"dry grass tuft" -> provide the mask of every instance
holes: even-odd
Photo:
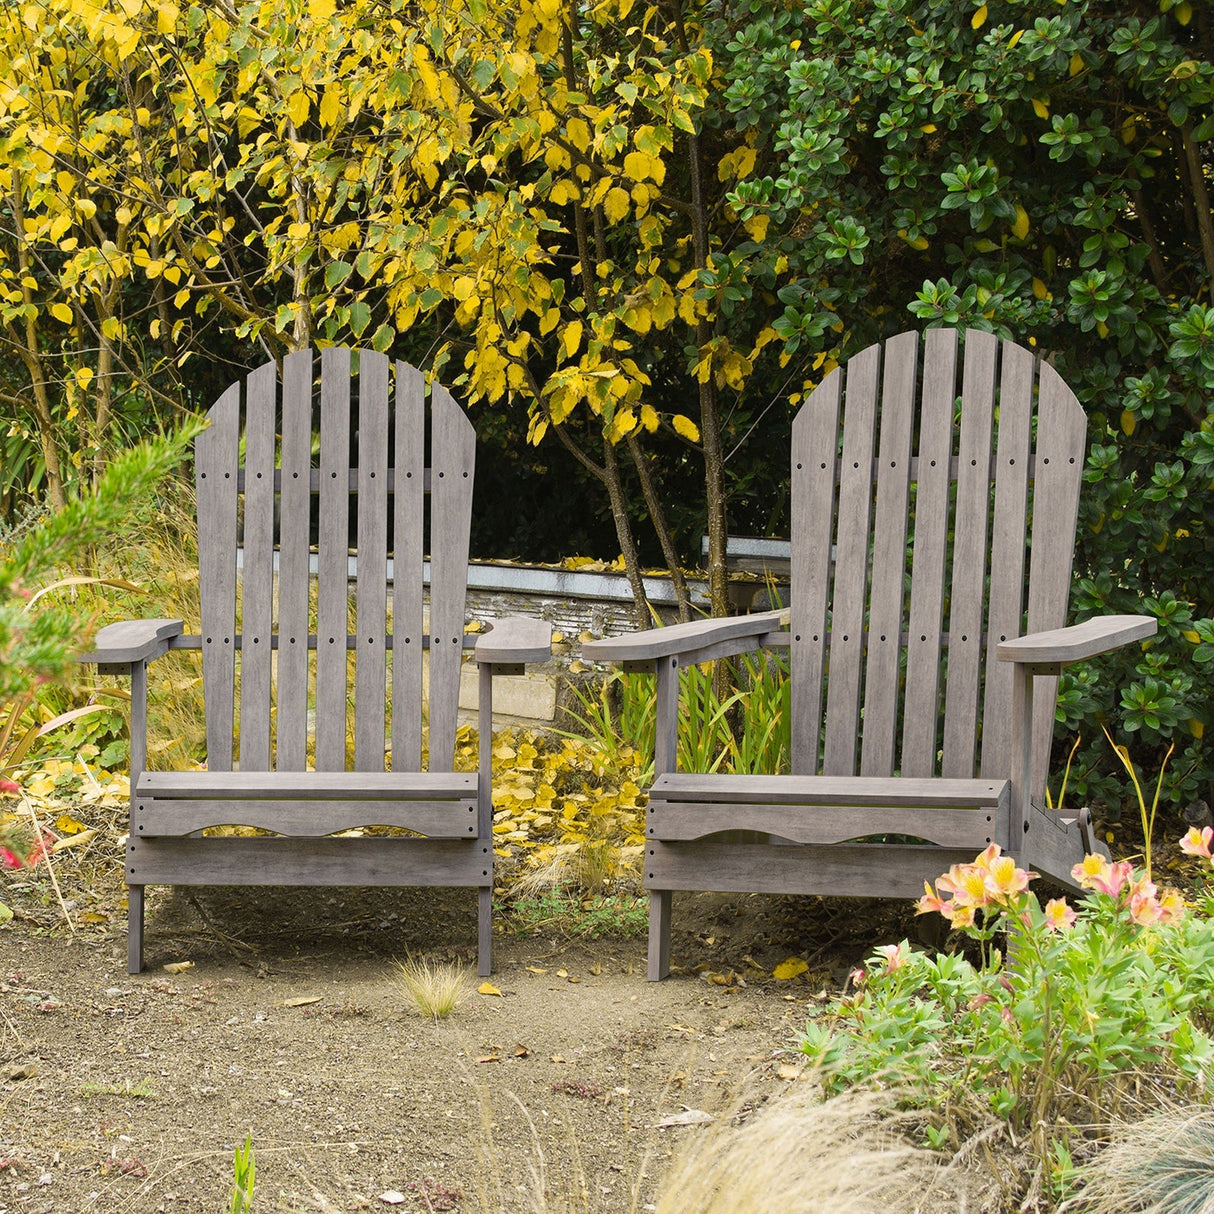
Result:
[[[1121,1122],[1114,1130],[1111,1143],[1080,1171],[1080,1191],[1062,1205],[1061,1210],[1078,1214],[1214,1214],[1214,1109],[1170,1106],[1135,1121]]]
[[[797,1089],[767,1105],[742,1124],[725,1119],[696,1134],[663,1179],[657,1214],[743,1214],[771,1210],[817,1214],[962,1214],[970,1208],[965,1174],[947,1168],[938,1154],[916,1147],[903,1136],[897,1119],[882,1115],[892,1104],[888,1094],[850,1093],[820,1103],[816,1093]]]
[[[450,962],[441,963],[409,957],[405,962],[396,962],[396,981],[411,1004],[422,1014],[435,1020],[448,1018],[474,992],[475,984],[470,972],[464,967]]]

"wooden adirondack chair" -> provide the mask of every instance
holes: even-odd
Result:
[[[126,863],[129,892],[129,969],[142,968],[144,888],[149,885],[466,886],[479,890],[479,972],[490,973],[492,861],[490,769],[492,676],[549,656],[550,628],[536,620],[503,620],[477,639],[464,634],[475,438],[471,424],[446,390],[436,384],[428,396],[421,372],[374,352],[333,348],[320,352],[318,377],[310,350],[285,357],[279,391],[277,366],[269,362],[227,390],[209,412],[210,426],[195,443],[201,595],[201,635],[185,636],[182,620],[124,621],[101,629],[88,660],[132,676],[131,821]],[[207,742],[206,771],[146,771],[147,664],[168,649],[202,649]],[[479,670],[479,772],[453,772],[461,662],[472,641]],[[271,836],[213,837],[203,829],[237,823],[276,832]],[[406,828],[415,835],[343,836],[364,825]],[[422,596],[426,552],[430,569],[429,628]],[[312,551],[312,519],[318,515],[318,543]],[[390,737],[391,771],[384,763]]]
[[[1055,371],[1027,350],[984,333],[936,329],[921,338],[912,331],[866,349],[827,377],[797,414],[792,433],[792,576],[789,610],[683,624],[585,644],[585,655],[657,673],[658,721],[655,776],[649,796],[645,881],[650,893],[649,977],[658,980],[668,971],[672,889],[911,897],[955,862],[970,861],[993,840],[1025,866],[1070,886],[1072,864],[1097,847],[1085,812],[1060,817],[1042,806],[1059,671],[1065,665],[1155,633],[1153,617],[1114,616],[1065,627],[1086,432],[1084,411]],[[685,666],[763,646],[789,645],[792,692],[792,775],[720,775],[676,772],[678,671]]]

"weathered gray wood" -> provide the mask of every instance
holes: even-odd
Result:
[[[150,619],[133,621],[120,621],[103,627],[95,634],[92,650],[78,658],[81,663],[111,665],[121,665],[153,659],[168,651],[170,639],[181,635],[184,629],[183,621],[172,619]]]
[[[1072,867],[1083,860],[1085,852],[1082,831],[1077,821],[1063,826],[1055,813],[1032,802],[1027,808],[1026,817],[1029,827],[1022,844],[1023,865],[1067,889],[1077,890],[1077,884],[1071,874]]]
[[[195,465],[203,651],[203,669],[208,767],[224,771],[232,766],[234,724],[237,495],[236,488],[240,410],[240,384],[235,384],[225,392],[207,415],[210,424],[195,443]]]
[[[346,476],[350,463],[350,350],[336,347],[321,351],[320,456],[321,487],[319,497],[320,518],[318,540],[316,691],[315,765],[318,771],[346,769],[348,668],[344,640],[349,630],[348,565],[349,539],[349,497]]]
[[[393,498],[394,523],[392,767],[397,770],[416,770],[421,766],[422,743],[423,647],[423,576],[424,556],[423,529],[426,466],[424,410],[426,389],[420,371],[398,360],[395,375],[394,493]]]
[[[649,795],[668,801],[725,801],[737,804],[829,804],[873,807],[895,805],[930,807],[968,806],[994,804],[1004,795],[1007,780],[855,777],[680,773],[655,778]]]
[[[429,799],[457,800],[475,796],[478,781],[475,773],[296,772],[267,774],[258,772],[158,771],[142,773],[135,786],[136,796],[162,799],[206,797],[213,800],[236,799],[331,799],[339,795],[352,800]]]
[[[303,771],[307,762],[309,666],[309,583],[313,369],[310,350],[288,354],[283,363],[283,383],[279,544],[277,688],[275,738],[276,768],[285,771]]]
[[[1009,640],[998,644],[996,648],[998,660],[1031,664],[1065,665],[1107,652],[1122,645],[1145,639],[1156,634],[1158,626],[1155,616],[1111,615],[1091,619],[1081,623]]]
[[[937,773],[940,670],[946,547],[949,519],[949,462],[952,450],[958,336],[955,330],[937,329],[925,334],[919,441],[919,476],[914,501],[914,530],[903,736],[900,767],[903,775],[926,776]]]
[[[382,837],[343,838],[207,837],[183,839],[132,839],[127,861],[128,884],[359,886],[408,886],[477,887],[491,880],[491,847],[484,842]]]
[[[668,976],[670,969],[670,932],[672,908],[672,895],[670,889],[650,891],[649,898],[648,965],[648,981],[659,981]]]
[[[974,331],[965,335],[959,463],[956,486],[949,616],[949,634],[941,774],[946,777],[973,776],[976,764],[987,558],[989,545],[990,483],[998,343],[993,334]]]
[[[475,641],[475,658],[478,663],[507,663],[511,664],[544,661],[551,655],[552,631],[550,622],[527,617],[504,617],[493,621],[489,631],[480,635]]]
[[[713,619],[701,619],[583,643],[581,652],[597,661],[650,661],[669,656],[679,656],[683,658],[712,644],[739,637],[760,638],[788,622],[790,611],[786,608],[767,612]]]
[[[794,773],[818,772],[826,649],[827,610],[834,513],[839,413],[843,376],[838,367],[815,390],[793,420],[792,437],[791,533],[802,540],[792,545],[791,576],[795,591],[792,597],[790,668],[795,703],[791,723],[791,760]]]
[[[900,805],[883,807],[878,814],[869,806],[740,804],[650,801],[646,814],[646,837],[667,841],[691,841],[728,831],[751,830],[803,844],[834,844],[881,835],[899,835],[943,846],[973,849],[976,854],[994,840],[1002,846],[1007,839],[1007,797],[1000,804],[980,807],[911,808]]]
[[[243,523],[243,563],[240,581],[241,608],[239,758],[241,770],[269,770],[271,747],[271,666],[272,604],[274,577],[274,490],[277,383],[277,369],[271,362],[252,372],[247,378],[245,420],[245,482]]]
[[[1041,363],[1038,382],[1037,473],[1033,489],[1032,534],[1026,631],[1033,633],[1061,627],[1065,622],[1070,589],[1075,533],[1084,460],[1087,418],[1076,397],[1050,365]],[[1034,682],[1034,700],[1033,779],[1027,790],[1029,796],[1041,796],[1045,787],[1053,729],[1053,717],[1057,696],[1057,677],[1038,677]]]
[[[873,500],[871,474],[876,435],[880,347],[873,346],[852,358],[847,367],[843,438],[838,491],[836,546],[823,770],[826,774],[851,775],[855,773],[860,716],[861,677],[869,566],[869,531]]]
[[[901,334],[885,343],[879,450],[874,476],[877,486],[872,550],[872,587],[870,599],[860,771],[865,776],[889,776],[894,772],[898,710],[901,703],[901,664],[911,455],[918,369],[918,333]]]
[[[359,771],[384,771],[386,739],[388,459],[389,421],[389,359],[383,354],[364,350],[359,360],[357,544],[358,548],[355,632],[357,637],[354,716],[355,768]]]
[[[690,844],[653,842],[646,844],[645,881],[650,890],[695,890],[895,898],[914,898],[922,894],[924,881],[933,881],[953,864],[973,863],[972,849],[952,849],[902,844],[789,845],[700,843]]]
[[[657,680],[655,707],[655,737],[654,742],[655,772],[661,779],[662,773],[676,772],[678,749],[678,706],[681,659],[674,657],[660,659],[656,666]]]
[[[138,800],[133,808],[131,829],[139,837],[182,837],[208,828],[229,825],[255,827],[286,836],[325,836],[364,827],[389,827],[409,829],[430,838],[464,839],[477,837],[477,809],[474,797],[464,801],[371,800],[367,799],[320,800],[311,799],[298,801],[272,800],[202,799]]]
[[[996,446],[996,468],[987,613],[987,655],[985,665],[981,773],[995,776],[1010,770],[1011,756],[1010,722],[1006,707],[1011,701],[1011,672],[994,660],[997,644],[1022,633],[1029,469],[1034,379],[1034,362],[1032,353],[1011,343],[1003,343],[1001,360],[998,432]]]
[[[143,968],[144,911],[144,887],[138,884],[129,884],[127,893],[128,911],[128,972],[137,975]]]
[[[431,545],[429,695],[429,761],[431,770],[449,770],[453,762],[465,612],[465,598],[475,445],[475,436],[467,417],[443,387],[435,384],[431,392],[432,455],[431,462]]]

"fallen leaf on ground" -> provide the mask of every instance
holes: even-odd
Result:
[[[165,972],[176,974],[187,971],[195,966],[192,961],[186,961],[166,964],[162,967]]]
[[[379,1195],[379,1200],[385,1204],[394,1205],[402,1204],[407,1200],[404,1194],[394,1190],[388,1190]]]
[[[809,969],[808,963],[803,959],[798,957],[790,957],[775,967],[772,975],[778,980],[790,980],[805,972]]]
[[[801,1073],[801,1069],[790,1064],[783,1064],[777,1069],[777,1074],[780,1079],[788,1081],[793,1081],[800,1077]]]
[[[478,988],[478,993],[482,995],[489,996],[502,997],[502,991],[487,981],[480,984]]]
[[[683,1106],[683,1111],[669,1116],[656,1123],[656,1128],[667,1128],[679,1126],[696,1125],[711,1123],[714,1119],[712,1115],[704,1111]]]
[[[317,996],[310,996],[306,997],[293,997],[280,1002],[277,1006],[289,1007],[297,1007],[316,1003],[321,1001],[321,997]]]

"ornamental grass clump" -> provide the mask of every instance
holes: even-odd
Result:
[[[474,984],[469,973],[464,967],[451,963],[432,962],[426,959],[409,958],[404,962],[395,962],[397,982],[408,1000],[422,1014],[435,1020],[445,1019],[470,997],[474,989]]]
[[[912,951],[905,942],[880,949],[852,977],[851,990],[809,1025],[800,1041],[802,1050],[818,1063],[828,1093],[877,1082],[897,1083],[929,1117],[929,1142],[956,1147],[992,1117],[1004,1123],[1015,1142],[1028,1146],[1034,1167],[1022,1186],[1033,1200],[1069,1171],[1070,1145],[1078,1127],[1106,1123],[1132,1104],[1140,1083],[1157,1078],[1181,1093],[1196,1091],[1210,1076],[1214,1044],[1205,1029],[1214,1008],[1214,924],[1186,911],[1178,892],[1158,888],[1145,872],[1089,854],[1071,873],[1086,894],[1077,909],[1056,898],[1042,906],[1028,887],[1036,874],[1022,870],[993,843],[971,864],[955,865],[920,898],[919,913],[939,913],[979,946],[977,964],[959,954],[932,956]],[[1192,832],[1181,845],[1192,854],[1208,855],[1214,831]],[[1008,961],[995,941],[1005,938]]]

